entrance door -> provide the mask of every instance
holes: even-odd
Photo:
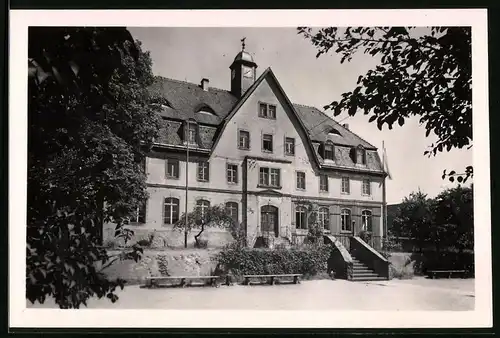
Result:
[[[277,237],[279,236],[279,219],[278,215],[279,209],[276,207],[269,205],[261,207],[261,229],[263,233],[269,233],[274,231],[274,236]]]

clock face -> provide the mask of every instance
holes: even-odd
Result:
[[[253,78],[253,69],[248,67],[243,67],[243,76],[247,78]]]

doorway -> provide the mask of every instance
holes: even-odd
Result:
[[[279,236],[279,209],[276,207],[271,205],[261,206],[261,229],[263,233],[270,233],[274,232],[274,236],[277,237]]]

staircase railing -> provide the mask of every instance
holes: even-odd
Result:
[[[351,256],[343,244],[335,237],[331,235],[324,235],[324,244],[332,244],[332,251],[328,260],[328,271],[333,270],[335,273],[335,277],[338,278],[351,280],[353,275],[353,262]]]
[[[389,261],[382,256],[379,252],[369,245],[358,236],[351,236],[350,239],[350,253],[357,258],[363,263],[373,270],[380,276],[389,279]]]
[[[345,247],[348,252],[350,252],[350,237],[352,237],[352,234],[333,234],[334,237]]]

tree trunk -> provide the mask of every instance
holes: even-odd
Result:
[[[199,246],[199,238],[203,232],[204,230],[204,223],[201,224],[201,229],[199,233],[193,237],[195,238],[195,243],[198,248]]]

